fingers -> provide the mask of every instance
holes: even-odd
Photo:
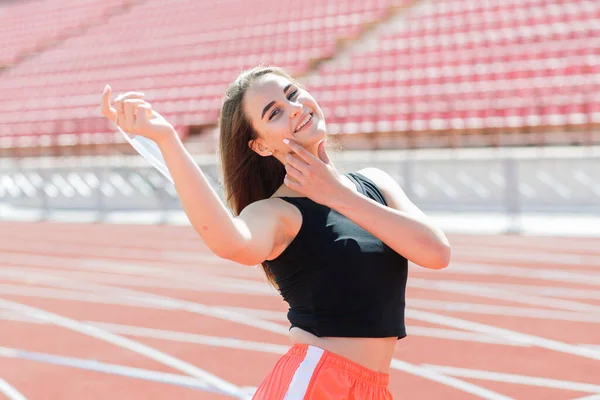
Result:
[[[101,102],[101,114],[110,120],[114,122],[116,118],[116,110],[110,105],[111,87],[108,85],[106,85],[103,92]]]
[[[145,93],[137,92],[128,92],[123,94],[119,94],[112,105],[110,101],[112,90],[111,85],[106,85],[102,94],[101,103],[100,107],[102,115],[114,122],[119,118],[119,112],[125,114],[125,108],[124,101],[132,99],[143,99]],[[120,119],[123,120],[123,115],[122,115]]]
[[[294,181],[301,183],[304,181],[304,176],[301,171],[289,164],[285,164],[285,168],[287,175],[285,175],[289,178],[293,178]]]
[[[300,157],[306,164],[311,165],[317,161],[317,159],[308,151],[303,147],[293,141],[292,141],[288,139],[284,139],[283,142],[289,146],[292,151]]]
[[[133,129],[137,132],[141,131],[145,127],[150,123],[149,121],[153,116],[153,112],[151,107],[148,103],[137,105],[137,111],[134,125]]]
[[[144,106],[150,107],[150,105],[144,101],[140,99],[129,99],[122,102],[123,106],[117,110],[117,125],[126,132],[131,133],[137,133],[136,128],[139,124],[138,125],[137,121],[138,116],[143,112],[138,112],[139,107]]]
[[[295,168],[302,171],[304,169],[309,165],[306,163],[296,155],[292,153],[288,153],[286,156],[286,162]]]
[[[128,92],[124,94],[121,94],[115,99],[114,104],[114,108],[115,108],[117,112],[123,112],[124,114],[124,102],[128,100],[135,99],[143,99],[144,95],[143,93],[137,92]]]

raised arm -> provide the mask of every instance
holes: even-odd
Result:
[[[218,196],[203,173],[181,142],[177,134],[173,134],[159,144],[162,153],[170,173],[174,179],[175,187],[185,212],[192,225],[208,246],[216,255],[246,265],[255,265],[261,263],[271,254],[278,229],[278,215],[264,200],[251,204],[244,209],[239,216],[234,217]]]
[[[445,268],[450,261],[451,249],[448,239],[438,226],[411,202],[395,180],[385,172],[375,168],[363,169],[362,173],[366,174],[377,186],[382,191],[388,206],[379,203],[342,184],[336,169],[328,157],[323,141],[319,145],[316,156],[293,141],[284,140],[294,152],[287,155],[285,184],[292,189],[307,196],[314,201],[336,210],[378,238],[395,251],[416,264],[427,268],[436,269]]]
[[[247,207],[239,216],[235,217],[220,199],[202,171],[193,159],[183,144],[173,126],[143,100],[143,93],[130,92],[120,96],[114,101],[114,108],[110,103],[111,88],[107,86],[102,96],[101,111],[104,116],[118,125],[125,132],[146,137],[156,142],[160,149],[185,212],[192,226],[215,255],[246,265],[256,265],[263,261],[271,254],[279,227],[278,214],[264,204],[266,201],[258,202]]]

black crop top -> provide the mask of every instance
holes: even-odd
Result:
[[[298,327],[319,337],[406,337],[404,320],[405,296],[408,268],[407,259],[397,253],[373,235],[343,215],[306,197],[280,197],[298,208],[302,215],[302,225],[297,235],[277,259],[265,262],[273,274],[283,299],[289,304],[288,318],[292,327]],[[384,197],[371,180],[357,172],[346,174],[357,186],[360,193],[386,206]]]

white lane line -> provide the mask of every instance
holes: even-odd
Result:
[[[451,283],[446,281],[411,278],[408,286],[423,289],[428,289],[475,296],[496,299],[525,304],[578,312],[591,313],[600,315],[600,307],[594,305],[568,300],[525,294],[492,288],[485,285],[484,283],[477,285],[461,283]]]
[[[36,274],[38,279],[46,279],[48,284],[52,286],[85,291],[110,297],[118,297],[126,301],[131,301],[148,305],[158,308],[174,309],[181,310],[234,322],[254,327],[258,325],[264,330],[287,335],[289,331],[288,327],[278,324],[256,319],[256,318],[236,312],[220,308],[189,301],[172,298],[142,291],[136,291],[114,286],[95,284],[82,281],[77,281],[54,277],[49,275]]]
[[[476,296],[520,302],[538,304],[544,306],[552,305],[558,307],[580,309],[589,313],[576,313],[533,308],[487,305],[456,302],[447,302],[442,306],[434,301],[411,298],[408,305],[415,304],[422,308],[440,309],[473,313],[496,315],[507,315],[532,318],[550,319],[577,322],[585,322],[596,323],[600,322],[600,313],[590,313],[600,307],[591,305],[551,298],[550,299],[524,295],[491,288],[474,286],[455,281],[431,281],[412,277],[408,286],[427,289],[440,290],[462,294],[469,293]],[[149,307],[146,303],[136,300],[116,298],[79,292],[59,291],[49,288],[0,284],[0,293],[60,298],[81,301],[89,301],[109,304],[113,303],[143,307]],[[39,273],[10,271],[3,276],[9,276],[16,280],[25,280],[31,283],[37,283],[56,282],[56,277],[45,276]],[[231,287],[228,283],[215,282],[208,280],[194,288],[198,291],[237,293],[241,291]],[[254,282],[248,282],[244,285],[238,282],[234,285],[249,288],[253,285],[260,286],[265,286]],[[4,275],[0,270],[0,276]],[[73,277],[78,276],[74,272]]]
[[[66,287],[75,287],[81,290],[95,290],[104,292],[113,296],[120,293],[127,293],[138,298],[149,301],[155,305],[171,305],[173,308],[229,320],[251,326],[261,329],[288,336],[289,329],[285,326],[277,324],[228,310],[215,307],[210,307],[202,304],[178,300],[162,296],[151,295],[144,292],[140,292],[107,286],[90,284],[85,282],[66,282],[58,279],[54,279],[51,284]],[[406,372],[431,379],[458,389],[471,392],[477,390],[486,395],[500,395],[483,388],[436,373],[427,373],[420,367],[403,362],[399,362]],[[485,397],[494,400],[504,400],[504,397]],[[240,388],[238,393],[244,392]]]
[[[0,378],[0,393],[4,394],[9,400],[27,400],[26,397],[21,394],[17,389],[12,386],[6,381],[4,379]]]
[[[91,360],[61,356],[46,353],[32,352],[14,348],[0,347],[0,357],[26,360],[76,368],[92,371],[121,376],[192,388],[222,394],[227,394],[209,385],[205,382],[193,377],[120,365]]]
[[[259,271],[243,266],[213,266],[209,264],[199,268],[176,266],[167,263],[153,262],[151,265],[127,260],[115,260],[87,258],[83,259],[75,259],[51,255],[45,256],[21,253],[3,253],[3,265],[18,268],[25,266],[43,268],[49,272],[60,271],[64,272],[77,271],[92,271],[118,275],[140,275],[148,277],[153,276],[161,278],[172,278],[179,277],[183,279],[194,277],[199,281],[206,274],[215,274],[248,278],[262,278]]]
[[[533,279],[555,281],[563,283],[575,283],[600,287],[600,275],[580,273],[574,271],[564,270],[536,269],[510,266],[492,265],[488,264],[460,262],[461,263],[451,263],[449,267],[435,272],[438,274],[465,274],[480,275],[501,276]],[[422,267],[413,267],[414,270],[424,272]]]
[[[278,354],[283,354],[287,351],[288,346],[226,338],[216,337],[171,331],[89,321],[88,323],[114,333],[118,333],[127,335],[214,346],[219,347],[240,349]],[[443,370],[439,368],[451,368],[427,365],[422,369],[394,359],[392,367],[396,369],[427,377],[437,381],[438,376],[427,371],[427,369],[434,369],[444,375],[478,379],[484,379],[537,386],[542,386],[579,391],[587,391],[594,392],[594,388],[574,386],[579,383],[534,377],[526,377],[514,375],[473,370],[459,369],[455,368]],[[167,379],[158,373],[157,377],[144,379],[151,379],[176,384],[183,384],[177,380]],[[454,382],[445,380],[445,383],[462,388],[463,381]],[[123,374],[120,369],[109,366],[107,372]],[[79,362],[77,366],[82,367],[96,366],[91,361],[86,364]],[[137,371],[132,370],[131,375],[143,378]],[[476,386],[473,393],[480,395]],[[432,329],[422,327],[418,329]],[[455,371],[460,371],[463,375],[459,374]],[[484,398],[496,398],[492,396]]]
[[[436,365],[424,364],[424,366],[444,374],[452,376],[470,379],[478,379],[499,382],[518,384],[556,389],[585,392],[588,393],[600,393],[600,384],[586,383],[552,379],[521,375],[488,371]]]
[[[493,336],[471,332],[466,332],[457,330],[453,330],[416,326],[407,326],[408,335],[413,336],[426,337],[430,337],[438,339],[444,339],[482,343],[491,344],[496,344],[514,346],[523,346],[527,347],[528,345],[520,342]]]
[[[282,354],[287,351],[288,346],[280,345],[229,338],[211,336],[166,330],[107,323],[98,321],[86,321],[84,322],[113,333],[132,336],[145,337],[213,346],[249,350],[258,350],[271,353]],[[417,326],[411,326],[407,328],[410,336],[441,338],[453,340],[522,347],[528,345],[523,343],[489,335],[463,331]],[[43,323],[45,322],[11,312],[0,312],[0,319],[29,323]],[[257,318],[265,313],[260,310],[251,310]],[[274,319],[281,320],[286,320],[285,314],[283,313]]]
[[[45,278],[49,273],[53,278],[80,279],[97,283],[125,286],[164,289],[174,289],[203,292],[210,291],[215,292],[238,293],[256,295],[279,296],[273,288],[262,282],[217,277],[205,275],[201,277],[185,274],[177,280],[170,280],[178,276],[174,274],[165,279],[167,277],[157,277],[118,275],[101,272],[69,271],[65,270],[57,271],[51,271],[39,268],[17,268],[5,267],[0,270],[0,275],[3,279],[23,281],[26,276],[29,283],[44,282]],[[38,276],[43,277],[38,280]]]
[[[469,258],[486,259],[492,259],[496,261],[517,262],[526,262],[562,264],[566,266],[581,266],[583,265],[596,266],[600,265],[600,256],[574,254],[539,252],[523,250],[519,250],[518,252],[502,251],[496,248],[483,246],[479,247],[475,247],[471,245],[465,244],[454,247],[452,252],[455,259]],[[584,272],[598,273],[599,269],[595,271],[586,271]]]
[[[598,250],[600,241],[595,238],[587,238],[583,240],[579,238],[566,237],[562,238],[548,237],[524,236],[507,236],[469,235],[467,237],[460,235],[463,237],[454,238],[453,242],[457,244],[466,244],[474,246],[487,246],[494,249],[494,251],[512,251],[516,249],[520,251],[534,249],[541,251],[548,249],[564,252],[591,253],[600,254]]]
[[[433,301],[421,300],[411,300],[407,312],[408,317],[413,306],[428,309],[457,311],[493,315],[507,315],[540,318],[551,318],[580,322],[600,322],[600,318],[588,315],[563,312],[560,316],[558,311],[515,308],[511,308],[499,306],[467,305]],[[9,291],[0,284],[0,293],[20,295],[27,295],[37,297],[46,297],[67,300],[140,307],[159,309],[172,309],[172,307],[159,304],[148,304],[138,300],[124,299],[119,296],[103,296],[87,292],[85,293],[65,290],[23,287],[16,287]],[[235,307],[220,307],[221,309],[232,312],[236,315],[244,315],[247,321],[253,318],[260,318],[264,320],[287,321],[285,312],[266,310],[257,310]],[[515,341],[508,338],[493,338],[486,340],[490,335],[485,334],[478,338],[473,336],[469,332],[445,330],[446,333],[438,332],[439,335],[457,340],[482,342],[499,341],[503,340],[514,345]],[[286,326],[279,324],[278,333],[288,332]],[[417,329],[413,334],[420,335],[418,328]],[[421,335],[427,336],[426,332]]]
[[[393,359],[391,363],[391,368],[425,378],[432,381],[444,384],[467,393],[470,393],[484,399],[497,400],[513,400],[511,398],[470,383],[465,381],[459,380],[453,377],[444,374],[429,368],[407,363],[397,359]]]
[[[114,259],[114,257],[139,260],[143,262],[146,261],[161,261],[175,263],[209,263],[215,265],[231,265],[231,262],[212,255],[200,252],[186,252],[182,250],[177,252],[173,252],[158,250],[134,248],[130,248],[118,246],[94,246],[87,244],[75,244],[68,242],[62,242],[59,244],[43,242],[27,241],[25,246],[13,243],[10,244],[6,247],[2,247],[2,243],[6,246],[5,241],[0,244],[0,252],[2,252],[7,248],[14,251],[16,245],[18,247],[17,251],[29,252],[44,256],[48,253],[49,256],[55,256],[56,249],[59,248],[61,253],[67,253],[70,257],[84,255],[89,258],[106,259]],[[110,253],[111,257],[107,257]]]
[[[97,283],[121,285],[125,286],[163,289],[182,289],[201,292],[238,293],[254,295],[279,296],[275,291],[264,283],[258,281],[207,276],[198,277],[191,274],[184,274],[178,280],[171,280],[179,275],[171,275],[169,281],[160,275],[155,277],[115,275],[104,271],[94,272],[58,270],[52,270],[37,268],[3,268],[0,272],[0,276],[6,279],[22,281],[26,276],[28,282],[33,283],[37,282],[36,276],[50,274],[54,277],[63,277],[69,279],[77,278]],[[580,289],[560,287],[495,283],[485,282],[485,286],[492,289],[536,295],[565,298],[582,299],[600,299],[600,290]],[[464,281],[441,280],[436,282],[452,285],[466,285]],[[419,281],[418,278],[411,278],[409,286]]]
[[[289,349],[289,345],[281,345],[262,342],[257,342],[231,338],[211,336],[182,332],[158,329],[99,322],[89,321],[89,324],[114,333],[139,337],[142,337],[197,344],[234,349],[250,350],[278,354],[285,354]]]
[[[503,290],[546,296],[563,298],[584,299],[596,299],[600,300],[600,290],[567,288],[566,287],[546,286],[529,285],[519,284],[510,284],[486,282],[482,282],[481,284],[493,289]],[[447,280],[442,281],[443,282],[451,284],[465,284],[465,281]]]
[[[600,360],[600,351],[569,344],[562,342],[541,337],[527,334],[503,328],[499,328],[484,324],[424,311],[411,309],[406,310],[406,317],[445,326],[498,336],[522,342],[534,346],[596,360]]]
[[[415,304],[422,308],[452,310],[473,313],[496,315],[509,315],[530,318],[552,319],[576,322],[587,322],[596,323],[600,322],[600,312],[595,313],[600,307],[576,302],[569,302],[565,300],[520,294],[513,291],[504,291],[492,288],[471,285],[455,281],[432,281],[423,279],[413,278],[409,281],[409,287],[414,287],[452,292],[460,294],[467,293],[477,296],[496,299],[509,300],[544,306],[552,306],[587,311],[589,313],[577,313],[520,307],[467,304],[458,302],[446,303],[442,306],[434,301],[423,300],[415,298],[409,300],[408,305]],[[110,297],[96,295],[96,299],[90,297],[94,294],[81,294],[70,292],[55,292],[54,289],[39,288],[27,286],[21,289],[17,286],[0,284],[0,293],[11,294],[67,297],[71,299],[109,303],[124,303],[124,301]],[[55,276],[49,277],[38,273],[22,271],[9,271],[3,274],[0,270],[0,276],[9,276],[16,280],[26,280],[31,283],[51,281],[57,281]],[[235,293],[242,292],[232,287],[227,283],[214,282],[209,280],[198,285],[195,289],[199,291],[203,290]],[[248,282],[244,284],[235,282],[235,286],[250,288],[254,286],[265,286],[254,282]],[[147,305],[142,302],[128,300],[129,304],[143,307]],[[244,293],[252,291],[259,292],[259,290],[252,289]],[[74,272],[72,277],[77,277]]]
[[[548,310],[546,309],[523,307],[499,306],[464,302],[453,302],[412,298],[407,301],[407,307],[412,308],[433,310],[454,311],[464,313],[487,315],[496,315],[516,317],[575,322],[596,323],[600,323],[600,314],[589,314],[566,311]]]
[[[265,321],[259,321],[251,316],[220,308],[197,303],[138,292],[133,294],[123,292],[119,294],[115,293],[98,294],[47,288],[34,288],[25,286],[7,285],[0,284],[0,293],[13,295],[50,298],[65,300],[93,302],[92,303],[123,305],[146,308],[170,310],[176,309],[217,318],[250,326],[261,325],[262,329],[277,333],[289,333],[286,326]],[[72,284],[56,281],[51,282],[52,286],[66,287],[80,289],[89,288],[89,284],[83,282]]]
[[[171,340],[216,346],[253,350],[257,346],[261,346],[260,342],[249,342],[236,339],[225,338],[154,329],[105,323],[98,321],[87,321],[85,322],[114,333],[138,336],[143,336],[168,340]],[[482,334],[457,330],[416,326],[411,325],[408,329],[410,336],[442,338],[452,340],[514,346],[528,346],[527,344],[503,338]],[[29,317],[9,312],[0,311],[0,319],[18,322],[31,323],[44,323]],[[269,352],[278,352],[287,346],[271,348],[271,346],[281,346],[277,345],[261,344],[266,346],[264,351]],[[266,318],[266,319],[286,321],[285,313],[281,313],[276,317]],[[251,310],[256,311],[253,316],[258,317],[266,313],[261,310]],[[270,313],[276,312],[266,311]]]
[[[600,400],[600,392],[599,394],[595,394],[588,396],[586,396],[574,399],[572,400]]]
[[[191,376],[202,380],[222,391],[238,398],[245,398],[239,387],[186,362],[169,355],[153,348],[123,337],[108,332],[93,326],[40,309],[4,299],[0,299],[0,307],[27,315],[65,328],[115,345],[124,349],[132,351],[154,360]]]

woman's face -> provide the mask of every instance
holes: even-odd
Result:
[[[269,73],[258,78],[250,85],[244,97],[244,111],[250,122],[258,134],[258,138],[250,143],[250,147],[259,154],[269,156],[269,151],[280,160],[291,150],[283,141],[284,137],[293,140],[315,154],[319,143],[325,138],[326,130],[325,121],[322,111],[315,100],[307,91],[302,89],[286,78],[274,73]]]

